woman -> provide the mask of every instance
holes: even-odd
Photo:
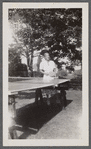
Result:
[[[40,72],[43,73],[43,80],[48,81],[52,80],[56,77],[57,69],[56,65],[55,65],[54,61],[50,60],[50,58],[49,54],[47,50],[44,50],[43,53],[43,59],[41,63],[40,64]]]
[[[40,64],[40,71],[43,75],[43,80],[46,82],[48,82],[54,79],[55,79],[56,75],[58,70],[55,63],[53,62],[55,61],[50,60],[50,56],[48,51],[46,50],[45,50],[41,53],[43,53],[42,56],[43,54],[43,59],[41,63]],[[49,99],[52,95],[57,94],[57,90],[55,89],[50,89],[52,90],[48,89],[42,89],[42,94],[43,96],[47,96],[47,100],[48,98],[47,103],[49,106],[50,104],[50,100]],[[57,98],[58,100],[58,97]]]

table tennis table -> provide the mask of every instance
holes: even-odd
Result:
[[[38,100],[40,97],[41,104],[42,106],[43,102],[43,99],[41,91],[41,89],[46,88],[51,88],[51,89],[55,87],[58,91],[59,89],[61,94],[61,99],[63,98],[64,103],[63,104],[65,108],[66,104],[66,91],[64,91],[68,89],[68,84],[70,80],[68,79],[60,79],[54,78],[56,79],[49,81],[51,82],[45,81],[47,82],[43,81],[43,78],[36,78],[30,77],[24,78],[26,77],[22,78],[21,77],[16,80],[13,78],[15,80],[11,81],[13,79],[9,79],[8,88],[8,104],[11,108],[10,107],[11,111],[10,110],[11,114],[11,118],[13,122],[12,121],[12,126],[9,127],[9,132],[11,136],[11,139],[17,139],[17,134],[15,129],[14,128],[15,124],[16,125],[14,118],[16,117],[16,114],[15,101],[16,95],[20,92],[32,90],[35,90],[35,103],[37,107],[38,105]]]

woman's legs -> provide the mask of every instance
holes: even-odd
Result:
[[[60,93],[54,88],[52,89],[42,89],[42,96],[45,98],[47,98],[47,105],[50,105],[51,103],[50,98],[54,96],[55,94],[55,100],[57,104],[60,104],[60,101],[58,93]]]

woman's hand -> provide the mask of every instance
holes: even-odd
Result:
[[[52,72],[54,71],[50,72],[49,71],[49,76],[54,77],[56,76],[56,72]]]
[[[49,74],[50,73],[44,72],[44,74],[48,76]]]
[[[49,74],[50,73],[43,71],[45,70],[40,70],[40,72],[48,76]]]

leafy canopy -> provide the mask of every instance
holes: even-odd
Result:
[[[9,9],[9,20],[13,25],[15,24],[19,24],[15,26],[17,26],[17,30],[14,25],[13,28],[15,31],[17,43],[13,45],[16,47],[16,45],[20,48],[16,48],[19,49],[20,53],[24,55],[25,55],[28,59],[30,55],[33,55],[34,50],[38,50],[42,49],[47,46],[49,49],[50,54],[53,60],[58,64],[61,58],[67,56],[71,62],[78,60],[81,61],[82,57],[82,52],[77,48],[80,48],[82,44],[82,9]]]

